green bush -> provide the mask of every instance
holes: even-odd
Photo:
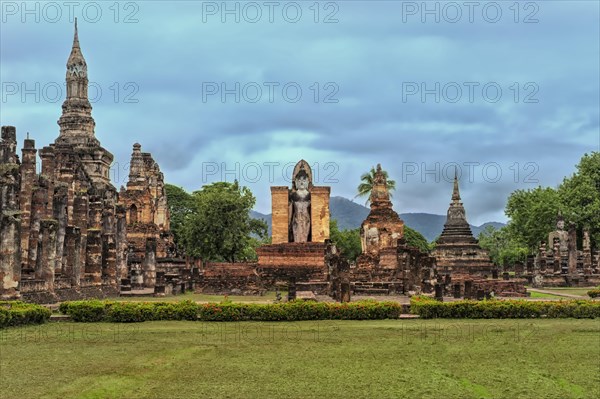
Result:
[[[600,302],[585,300],[538,301],[512,300],[487,300],[481,301],[465,300],[450,302],[441,302],[425,297],[412,297],[410,306],[411,312],[425,318],[538,318],[542,317],[553,318],[593,318],[600,317]]]
[[[25,303],[21,301],[0,301],[0,328],[22,325],[33,324],[39,324],[44,323],[49,320],[51,314],[50,310],[40,305]]]
[[[596,288],[588,291],[587,294],[589,297],[594,298],[600,297],[600,288]]]
[[[402,309],[401,305],[395,302],[382,302],[368,301],[348,303],[322,303],[299,301],[277,304],[249,304],[225,302],[217,303],[197,304],[191,301],[186,301],[174,303],[158,302],[140,302],[76,301],[61,304],[60,311],[71,316],[74,321],[81,322],[99,321],[122,322],[137,322],[155,320],[190,320],[213,321],[287,321],[336,319],[343,320],[396,319],[401,313]]]
[[[115,302],[95,300],[83,300],[81,301],[64,302],[59,305],[59,311],[64,314],[71,316],[72,320],[78,322],[96,322],[103,321],[106,317],[107,311]]]

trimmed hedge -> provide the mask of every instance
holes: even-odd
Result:
[[[542,317],[553,318],[593,318],[600,317],[600,302],[587,300],[534,301],[518,300],[485,300],[481,301],[465,300],[450,302],[440,302],[430,298],[414,297],[411,300],[411,313],[417,314],[423,318],[482,318],[486,319],[497,318],[538,318]]]
[[[51,311],[43,306],[35,304],[31,304],[20,301],[0,301],[0,328],[31,324],[39,324],[44,323],[50,319]]]
[[[587,294],[589,297],[594,298],[600,297],[600,288],[596,289],[593,289],[588,291]]]
[[[180,302],[123,302],[101,301],[78,301],[61,303],[59,310],[63,313],[69,315],[75,322],[95,322],[99,321],[116,322],[138,322],[156,320],[189,320],[212,321],[288,321],[311,320],[358,320],[397,319],[403,310],[400,304],[395,302],[383,302],[367,301],[347,303],[323,303],[299,301],[277,304],[251,304],[226,302],[218,303],[197,304],[189,300]]]

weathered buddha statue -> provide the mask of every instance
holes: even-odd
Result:
[[[311,200],[309,188],[310,186],[310,178],[302,164],[294,177],[292,189],[290,194],[289,209],[290,242],[306,242],[310,241],[311,223]]]

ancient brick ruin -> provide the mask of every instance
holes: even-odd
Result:
[[[600,251],[592,252],[589,231],[583,228],[582,249],[577,249],[577,232],[575,223],[569,223],[568,230],[565,230],[565,221],[560,211],[557,218],[556,230],[549,233],[547,242],[542,240],[537,254],[528,256],[525,268],[522,264],[515,265],[515,273],[525,278],[534,286],[594,286],[600,284]]]
[[[371,210],[360,229],[362,252],[357,259],[355,267],[350,268],[350,278],[352,290],[355,294],[386,295],[404,293],[415,290],[420,292],[423,287],[427,292],[430,288],[429,281],[433,278],[435,271],[435,260],[417,249],[407,246],[404,237],[404,222],[393,209],[386,178],[378,163],[369,200]]]
[[[500,295],[525,296],[524,279],[498,279],[487,252],[480,248],[470,230],[458,191],[458,183],[455,178],[453,200],[441,243],[441,259],[407,245],[404,236],[404,223],[393,209],[384,172],[378,164],[374,178],[370,198],[371,211],[362,224],[360,231],[362,251],[354,265],[347,262],[328,239],[329,207],[329,187],[313,187],[309,182],[295,182],[291,190],[286,187],[272,187],[273,243],[257,249],[258,263],[205,263],[195,278],[196,288],[203,292],[242,293],[259,293],[274,287],[288,288],[293,292],[311,291],[317,294],[327,294],[340,301],[348,301],[352,295],[389,295],[439,292],[443,296],[455,295],[475,298],[479,296]],[[295,177],[300,174],[310,177],[310,169],[305,161],[300,161],[294,172]],[[299,196],[295,195],[298,185],[306,184],[306,192]],[[440,269],[436,263],[440,260],[447,266]],[[306,212],[297,219],[294,212]],[[294,205],[294,200],[304,202]]]
[[[482,276],[480,277],[492,276],[492,271],[494,266],[490,259],[488,251],[480,247],[477,240],[473,235],[466,217],[466,213],[460,196],[458,179],[455,172],[452,201],[447,212],[447,219],[442,233],[437,240],[432,254],[436,259],[438,273],[443,274],[449,274],[456,278],[461,275],[472,276]]]
[[[263,246],[257,249],[258,261],[258,271],[262,278],[268,285],[287,284],[289,277],[294,278],[299,281],[323,281],[327,279],[327,266],[325,262],[326,246],[325,241],[329,239],[329,224],[330,218],[329,209],[330,187],[314,186],[312,182],[312,170],[306,161],[302,160],[294,167],[292,188],[284,187],[271,187],[272,201],[272,244]]]
[[[0,205],[2,216],[0,231],[2,246],[0,268],[0,293],[3,298],[23,298],[43,302],[82,297],[104,297],[118,294],[121,282],[128,280],[132,266],[142,261],[145,275],[143,285],[155,287],[156,279],[155,272],[158,259],[170,256],[171,244],[168,213],[162,175],[150,155],[134,150],[130,179],[127,189],[119,194],[110,181],[109,172],[114,156],[103,147],[95,136],[95,122],[91,114],[92,108],[87,96],[88,86],[87,65],[80,48],[76,24],[74,40],[67,64],[66,80],[67,94],[58,123],[61,132],[54,143],[37,151],[34,139],[25,139],[20,159],[17,154],[16,128],[9,126],[2,126],[2,141],[0,145],[2,194]],[[138,210],[138,223],[132,223],[132,211],[136,206]],[[37,155],[41,160],[41,173],[37,173]]]

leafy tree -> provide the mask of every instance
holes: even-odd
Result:
[[[404,228],[404,238],[406,239],[407,245],[419,248],[423,252],[429,252],[430,246],[426,238],[419,232],[405,225]]]
[[[372,190],[376,172],[376,170],[373,166],[368,173],[364,173],[361,177],[361,182],[357,188],[358,193],[354,198],[361,197],[367,197],[365,204],[369,204],[369,198]],[[388,172],[382,169],[382,172],[386,179],[387,183],[388,190],[390,191],[390,199],[392,196],[391,191],[396,190],[396,181],[388,179]]]
[[[564,215],[566,220],[576,223],[580,237],[583,228],[589,229],[592,241],[595,243],[596,247],[600,247],[600,152],[594,152],[591,154],[585,154],[582,158],[577,166],[577,172],[570,177],[564,179],[562,184],[558,187],[558,192]]]
[[[182,242],[182,238],[184,221],[187,216],[193,213],[194,209],[194,200],[192,195],[188,193],[182,188],[169,184],[165,184],[165,188],[167,197],[167,201],[170,215],[170,228],[174,235],[175,241],[178,245]]]
[[[505,226],[498,230],[492,226],[488,226],[478,236],[480,246],[489,251],[491,259],[495,265],[504,267],[513,264],[517,261],[524,262],[529,252],[527,246],[518,241],[510,234],[510,230]]]
[[[540,187],[530,190],[517,190],[510,195],[506,207],[505,212],[510,219],[506,232],[511,240],[528,248],[531,253],[535,252],[539,247],[540,241],[547,240],[548,233],[556,229],[556,219],[558,211],[562,212],[567,222],[574,222],[577,226],[579,239],[581,239],[583,228],[589,228],[593,246],[597,248],[600,247],[600,152],[593,152],[582,157],[574,174],[565,178],[560,186],[556,189],[548,187]]]
[[[330,238],[340,251],[344,257],[351,261],[355,261],[362,251],[360,235],[359,229],[344,230],[340,231],[338,227],[337,220],[331,218],[330,223]]]
[[[556,220],[558,212],[561,207],[558,191],[552,188],[537,187],[531,190],[517,190],[510,195],[505,210],[506,215],[510,218],[507,228],[510,236],[514,241],[522,244],[534,253],[539,247],[540,241],[546,240],[549,232],[554,230],[556,226]]]
[[[223,261],[232,262],[256,259],[255,249],[267,235],[267,226],[264,221],[250,218],[249,213],[255,203],[255,198],[247,187],[241,187],[236,183],[218,182],[205,186],[200,190],[192,193],[193,205],[193,211],[185,216],[183,224],[182,241],[187,255],[197,256],[207,261]]]

